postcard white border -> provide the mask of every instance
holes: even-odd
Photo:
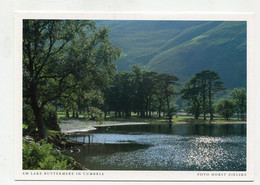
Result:
[[[254,47],[253,43],[254,33],[254,18],[253,14],[242,13],[240,14],[235,14],[219,13],[221,14],[203,13],[152,13],[136,12],[126,13],[82,12],[77,13],[73,12],[16,12],[15,17],[15,78],[15,137],[15,180],[72,180],[105,181],[253,181],[254,179],[254,87]],[[201,20],[224,21],[247,21],[247,172],[207,171],[102,171],[98,170],[82,171],[67,171],[26,170],[22,170],[22,19],[78,19],[101,20]],[[214,176],[214,174],[225,174],[225,176]],[[66,172],[71,174],[62,174]]]

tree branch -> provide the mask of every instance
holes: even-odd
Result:
[[[51,51],[55,42],[57,41],[53,40],[53,34],[52,36],[53,32],[54,24],[53,22],[51,25],[51,27],[48,34],[49,34],[49,46],[48,51],[45,58],[42,63],[42,64],[36,71],[36,76],[38,77],[40,73],[45,65],[50,56]]]

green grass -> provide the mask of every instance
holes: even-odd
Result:
[[[109,121],[128,122],[140,122],[159,123],[169,123],[169,121],[167,117],[160,117],[162,118],[156,117],[149,117],[141,118],[136,115],[127,118],[119,117],[115,117],[110,115],[105,119],[105,121]],[[208,117],[207,120],[204,120],[203,117],[199,117],[199,119],[194,119],[194,117],[192,116],[183,116],[177,115],[179,116],[173,116],[172,121],[174,123],[184,122],[189,123],[209,123],[211,122]],[[212,122],[224,123],[228,122],[232,123],[233,122],[240,122],[242,121],[237,118],[230,118],[230,120],[227,120],[223,118],[214,118]]]
[[[174,116],[173,121],[174,122],[180,122],[195,123],[206,123],[215,122],[222,123],[231,122],[229,123],[236,122],[240,122],[242,121],[237,118],[231,118],[228,120],[227,120],[223,118],[214,118],[213,121],[209,121],[211,120],[208,118],[205,120],[204,121],[203,117],[199,117],[199,119],[195,119],[194,117],[190,116]]]
[[[66,113],[64,112],[57,112],[57,115],[58,119],[66,119],[67,117],[66,118]],[[86,118],[87,120],[88,116],[83,114],[79,114],[79,118],[84,119],[82,118]],[[73,114],[71,112],[70,111],[69,115],[71,119]]]
[[[167,123],[168,121],[168,119],[164,117],[159,118],[157,117],[147,117],[143,118],[136,116],[132,116],[127,118],[121,117],[107,116],[107,118],[103,121],[110,121],[127,122],[145,122],[156,123],[154,122],[161,123]]]
[[[105,120],[104,121],[126,122],[140,122],[159,123],[169,123],[169,119],[166,117],[161,117],[161,118],[153,116],[151,117],[138,117],[137,114],[132,113],[131,117],[126,118],[124,117],[115,117],[114,114],[108,114]],[[225,120],[227,119],[217,117],[212,120],[214,121],[210,121],[210,120],[208,117],[205,121],[202,116],[195,120],[193,116],[180,115],[176,116],[177,115],[173,116],[172,121],[174,123],[184,123],[182,122],[189,123],[208,123],[215,122],[222,123],[231,122],[229,123],[236,122],[241,122],[241,120],[237,118],[230,118],[229,120]],[[64,112],[58,112],[57,114],[59,119],[67,119]],[[84,119],[88,120],[88,116],[87,118],[86,115],[82,114],[79,114],[79,118],[77,119]],[[71,112],[70,115],[71,116],[72,116]],[[73,119],[75,118],[70,118]]]

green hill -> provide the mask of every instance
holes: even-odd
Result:
[[[98,24],[105,25],[111,29],[111,40],[124,51],[120,59],[116,64],[119,71],[130,70],[132,65],[138,64],[151,70],[176,74],[179,78],[182,84],[194,74],[206,69],[213,70],[218,72],[226,88],[246,87],[246,22],[238,21],[180,21],[98,21]]]

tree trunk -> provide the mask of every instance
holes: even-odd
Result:
[[[172,120],[172,117],[170,115],[169,117],[169,121],[171,124]]]
[[[166,98],[167,102],[167,104],[168,112],[167,110],[168,114],[169,121],[171,124],[172,120],[172,115],[171,117],[170,113],[171,115],[170,110],[169,98],[168,94]]]
[[[203,112],[204,120],[206,120],[206,93],[204,89],[203,94]]]
[[[244,112],[242,110],[240,114],[241,116],[241,120],[245,120]]]
[[[237,118],[242,120],[240,117],[240,113],[238,111],[237,113]]]
[[[70,111],[66,110],[66,117],[69,118],[70,117],[69,112]]]
[[[199,111],[200,105],[198,103],[196,106],[196,102],[194,106],[196,107],[195,114],[195,119],[198,119],[199,117]]]
[[[30,94],[31,100],[31,106],[33,110],[35,119],[35,122],[38,130],[39,136],[39,137],[43,139],[46,138],[47,138],[47,134],[45,125],[43,121],[42,114],[42,110],[40,106],[39,107],[36,94],[36,90],[37,86],[34,84],[33,83],[30,89],[31,91],[31,96]]]
[[[209,107],[210,119],[212,122],[213,118],[212,104],[212,93],[211,92],[212,88],[212,84],[210,82],[209,84]]]
[[[55,102],[55,112],[58,113],[58,109],[57,100]]]
[[[146,117],[148,117],[148,103],[146,103],[145,114]]]
[[[147,116],[151,117],[151,95],[149,93],[148,100],[148,111],[149,115]]]
[[[39,135],[39,137],[43,139],[46,138],[47,138],[47,134],[45,125],[43,121],[42,115],[42,111],[38,105],[37,101],[36,100],[35,98],[33,101],[32,99],[32,103],[31,105],[34,113],[35,121],[38,131]]]
[[[141,113],[141,117],[145,117],[145,113],[142,109]]]
[[[160,119],[161,115],[161,103],[160,103],[158,111],[159,117]]]

